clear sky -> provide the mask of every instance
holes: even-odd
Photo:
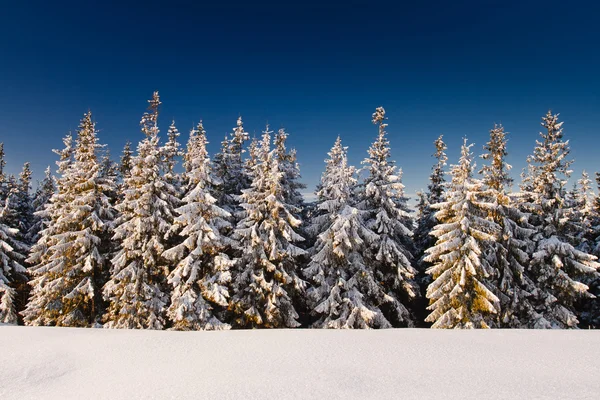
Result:
[[[203,118],[213,155],[225,133],[230,132],[240,114],[248,131],[259,135],[267,120],[275,130],[283,125],[290,133],[290,144],[297,148],[305,183],[313,190],[323,168],[323,160],[338,134],[349,148],[350,160],[358,165],[377,132],[369,120],[376,106],[386,108],[393,157],[404,170],[404,179],[409,195],[427,185],[434,139],[442,132],[449,147],[450,163],[455,162],[463,135],[475,143],[478,154],[493,123],[503,123],[509,133],[509,158],[518,174],[537,139],[540,118],[549,108],[562,114],[566,137],[571,140],[575,174],[600,170],[598,155],[600,104],[600,6],[594,1],[379,1],[202,2],[58,1],[24,1],[0,1],[0,141],[5,142],[9,172],[18,172],[22,163],[30,160],[38,179],[46,166],[57,160],[51,149],[62,147],[61,138],[77,125],[84,112],[91,108],[103,143],[107,143],[116,159],[126,140],[140,141],[139,120],[153,91],[159,89],[163,103],[160,124],[164,136],[173,117],[186,141],[190,126]]]

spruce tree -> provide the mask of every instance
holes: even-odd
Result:
[[[27,233],[33,224],[34,219],[31,192],[31,186],[32,172],[30,168],[30,163],[26,162],[23,166],[18,181],[13,189],[14,208],[16,221],[14,228],[19,229],[19,239],[24,242],[27,242]]]
[[[40,232],[47,227],[50,219],[50,217],[46,209],[56,189],[55,181],[51,171],[50,167],[46,167],[44,179],[38,184],[38,187],[33,197],[32,205],[34,216],[32,225],[27,234],[27,242],[33,244],[37,243],[40,237]]]
[[[168,130],[168,138],[161,150],[163,159],[162,160],[162,164],[163,174],[167,182],[177,190],[173,194],[178,196],[181,189],[182,184],[181,180],[181,176],[175,172],[175,167],[177,164],[177,158],[183,155],[180,144],[178,141],[180,134],[175,124],[173,120]]]
[[[5,156],[4,143],[0,142],[0,204],[4,204],[8,194],[7,187],[7,178],[5,173],[5,169],[6,165]]]
[[[215,204],[216,200],[211,193],[211,187],[216,184],[206,146],[208,142],[201,122],[191,131],[185,158],[185,180],[188,184],[183,200],[183,205],[176,210],[178,216],[175,220],[175,225],[180,230],[179,234],[184,239],[182,243],[164,252],[163,256],[175,264],[175,268],[168,277],[168,283],[172,285],[171,304],[166,312],[175,330],[220,329],[229,329],[230,325],[224,322],[219,312],[227,308],[230,295],[228,287],[231,280],[230,268],[232,263],[227,255],[221,251],[227,246],[226,239],[221,236],[220,229],[229,223],[224,219],[230,215]]]
[[[131,149],[131,142],[127,141],[123,149],[120,161],[119,169],[121,182],[123,181],[131,176],[131,171],[133,167],[132,162],[133,152]]]
[[[116,207],[120,214],[115,223],[115,233],[113,239],[119,243],[120,250],[112,260],[111,278],[106,284],[103,291],[105,299],[110,303],[104,318],[106,328],[164,329],[165,324],[166,306],[168,302],[168,295],[166,291],[170,263],[162,255],[172,244],[174,213],[173,206],[178,200],[172,196],[173,188],[161,173],[162,156],[159,141],[158,119],[160,100],[158,92],[154,92],[153,97],[149,102],[149,110],[143,115],[140,125],[145,136],[138,146],[136,155],[132,160],[131,174],[123,183],[123,197]]]
[[[493,221],[498,224],[501,230],[497,240],[489,244],[484,250],[487,260],[498,273],[495,277],[494,287],[500,300],[500,312],[498,322],[498,327],[513,328],[526,328],[534,311],[529,299],[534,288],[534,284],[527,274],[529,259],[528,255],[531,250],[531,237],[535,232],[533,228],[528,222],[528,216],[519,210],[510,196],[510,190],[513,180],[510,176],[511,165],[506,162],[507,150],[507,136],[502,125],[496,125],[490,131],[490,140],[484,147],[484,154],[480,157],[489,162],[482,167],[483,182],[489,193],[489,201],[495,203],[493,208],[489,209],[488,217]]]
[[[402,182],[402,170],[398,170],[390,158],[390,145],[387,138],[385,110],[378,106],[372,118],[373,124],[377,125],[379,133],[377,138],[368,150],[369,157],[363,161],[364,168],[368,173],[363,183],[359,194],[360,202],[357,206],[362,212],[366,227],[378,235],[376,240],[368,244],[365,261],[374,272],[375,280],[381,283],[387,295],[399,301],[380,305],[386,317],[395,327],[414,323],[408,320],[415,318],[409,315],[407,305],[420,296],[419,287],[415,281],[416,271],[412,264],[414,251],[413,234],[412,230],[414,223],[407,204],[408,199],[404,194],[404,186]]]
[[[258,154],[258,161],[254,168],[251,187],[243,190],[241,197],[244,218],[238,223],[234,233],[234,239],[238,240],[241,257],[238,261],[234,282],[235,293],[232,300],[232,308],[236,317],[236,325],[240,327],[269,328],[291,328],[299,326],[295,303],[304,291],[304,282],[298,275],[297,269],[298,259],[306,253],[295,244],[305,240],[297,231],[302,221],[294,216],[291,205],[287,203],[282,182],[284,173],[281,169],[275,150],[271,150],[271,132],[268,127],[264,132]]]
[[[464,139],[459,164],[452,167],[452,179],[445,200],[432,206],[437,212],[435,216],[439,222],[431,233],[437,239],[435,247],[427,249],[425,260],[433,264],[427,271],[434,279],[427,289],[427,297],[430,301],[430,314],[425,321],[433,323],[432,328],[488,328],[501,308],[491,281],[495,274],[494,268],[489,265],[483,253],[488,243],[497,239],[500,228],[496,223],[487,219],[488,212],[496,206],[484,199],[489,195],[483,188],[483,183],[473,177],[473,169],[471,146]]]
[[[563,140],[563,123],[558,121],[558,116],[549,112],[541,119],[544,130],[540,133],[541,140],[537,140],[533,155],[528,158],[530,176],[529,180],[531,189],[530,202],[526,206],[533,214],[531,220],[537,230],[535,249],[532,255],[530,265],[530,275],[536,284],[533,301],[538,316],[532,323],[535,328],[575,328],[578,324],[576,304],[592,297],[585,283],[598,276],[597,270],[600,266],[595,256],[576,249],[568,240],[570,226],[568,222],[568,210],[565,205],[564,192],[566,180],[570,175],[569,142]]]
[[[249,135],[244,129],[242,119],[240,116],[237,121],[237,125],[234,129],[229,140],[225,139],[222,143],[222,149],[215,159],[216,167],[216,175],[222,181],[223,189],[217,204],[232,215],[235,224],[240,218],[235,216],[241,211],[239,204],[239,195],[241,195],[243,190],[247,189],[250,185],[249,178],[244,171],[243,153],[245,152],[244,147],[245,142],[249,139]]]
[[[436,150],[433,156],[437,161],[432,168],[432,172],[429,179],[429,183],[427,193],[421,193],[418,207],[419,211],[414,234],[414,239],[416,250],[416,259],[419,265],[419,269],[423,272],[428,264],[421,259],[425,254],[425,250],[431,247],[435,244],[435,238],[430,235],[430,233],[438,222],[435,217],[435,211],[431,206],[443,202],[446,184],[445,173],[445,168],[447,161],[447,157],[445,153],[447,147],[443,140],[443,135],[440,135],[434,142]]]
[[[375,270],[366,263],[363,255],[381,238],[364,224],[365,213],[355,207],[354,189],[356,185],[355,169],[347,163],[347,149],[343,147],[339,136],[330,152],[317,194],[317,214],[310,229],[317,233],[317,239],[311,250],[311,260],[304,272],[312,285],[308,292],[308,300],[314,320],[312,326],[316,328],[342,328],[349,329],[372,328],[388,328],[393,325],[385,316],[380,307],[385,304],[390,310],[398,311],[398,319],[410,324],[407,311],[397,299],[389,295],[375,276]]]
[[[109,237],[113,215],[112,205],[104,193],[108,189],[100,175],[100,165],[97,154],[100,147],[97,136],[97,131],[90,111],[84,115],[78,130],[75,147],[71,149],[70,138],[65,141],[67,146],[59,163],[59,171],[62,175],[58,181],[58,192],[52,196],[47,210],[50,220],[32,251],[29,261],[33,264],[30,270],[34,278],[31,282],[32,289],[30,301],[23,313],[25,322],[29,325],[68,326],[82,327],[89,326],[98,321],[104,310],[100,290],[104,282],[108,261],[102,250],[106,245],[104,240]]]
[[[19,240],[19,230],[6,225],[5,220],[5,216],[11,214],[10,205],[10,198],[11,194],[9,194],[7,199],[0,206],[0,323],[13,324],[17,324],[17,290],[19,286],[27,281],[26,269],[24,266],[25,256],[28,250],[27,246]]]
[[[300,170],[298,163],[295,149],[287,150],[286,146],[286,142],[289,135],[284,128],[280,128],[275,136],[274,141],[275,153],[278,161],[279,167],[283,174],[282,179],[283,193],[286,204],[290,205],[290,209],[296,217],[301,217],[304,206],[304,200],[300,190],[307,186],[299,181],[301,177]]]

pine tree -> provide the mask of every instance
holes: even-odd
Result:
[[[159,144],[159,129],[157,124],[160,101],[158,92],[154,92],[147,112],[143,115],[140,125],[145,136],[138,146],[136,155],[132,160],[131,174],[123,183],[124,198],[116,206],[120,214],[115,223],[115,233],[113,239],[120,243],[120,250],[112,260],[111,278],[104,287],[104,297],[110,304],[104,318],[106,328],[164,329],[165,324],[165,316],[168,297],[166,291],[169,262],[162,255],[166,249],[172,246],[174,211],[171,205],[177,202],[171,195],[173,188],[161,173],[162,156]]]
[[[10,213],[10,198],[7,198],[0,206],[0,323],[17,324],[17,306],[16,301],[18,285],[27,281],[26,270],[24,266],[25,256],[28,250],[27,246],[18,239],[19,230],[6,225],[4,220],[6,215]]]
[[[395,326],[412,325],[414,317],[410,316],[406,306],[420,296],[419,287],[414,279],[417,272],[412,263],[412,255],[415,250],[412,238],[414,222],[410,214],[411,212],[407,205],[408,199],[404,194],[404,186],[402,182],[402,170],[397,171],[394,162],[390,160],[390,145],[387,138],[385,110],[379,106],[373,115],[372,122],[378,126],[379,135],[368,151],[369,157],[363,161],[364,169],[369,173],[361,186],[359,209],[363,211],[366,227],[378,235],[376,240],[369,244],[365,261],[374,272],[376,281],[381,283],[388,296],[398,300],[381,305],[386,317]]]
[[[165,176],[166,181],[176,189],[175,195],[179,195],[182,186],[181,177],[175,171],[175,167],[177,164],[177,158],[183,155],[178,139],[180,134],[175,125],[175,121],[172,122],[168,130],[168,139],[164,146],[161,149],[163,159],[162,162],[163,175]]]
[[[313,285],[308,292],[309,307],[315,320],[312,326],[316,328],[388,328],[392,326],[380,309],[380,305],[388,305],[391,310],[403,310],[403,306],[393,297],[388,295],[380,282],[376,281],[374,269],[367,265],[363,257],[372,244],[380,239],[378,235],[364,225],[365,213],[355,208],[354,189],[356,184],[355,169],[347,164],[347,149],[343,147],[339,136],[330,152],[317,194],[317,204],[318,212],[310,229],[317,233],[317,239],[311,251],[312,258],[304,272]],[[402,317],[408,317],[406,312]]]
[[[558,116],[548,112],[542,120],[543,132],[540,132],[541,140],[536,141],[534,152],[528,159],[530,175],[531,200],[527,207],[533,214],[531,220],[537,230],[535,250],[531,258],[529,274],[537,285],[533,299],[538,317],[532,323],[535,328],[576,328],[578,323],[576,304],[584,299],[592,297],[584,281],[590,281],[599,275],[595,272],[600,266],[594,256],[576,249],[568,240],[569,229],[568,218],[568,211],[565,207],[564,187],[571,172],[569,168],[572,162],[568,157],[570,150],[568,141],[563,141],[562,122],[558,122]]]
[[[480,157],[489,162],[480,169],[483,176],[483,183],[489,192],[489,201],[495,203],[495,207],[490,209],[488,217],[500,226],[501,232],[496,241],[489,244],[485,250],[487,260],[493,268],[499,271],[494,283],[495,293],[500,299],[500,312],[498,323],[500,327],[511,328],[525,328],[532,317],[533,308],[529,301],[534,284],[528,276],[526,271],[529,263],[529,258],[528,254],[531,250],[531,237],[535,232],[533,228],[528,222],[528,216],[519,210],[511,199],[509,189],[513,182],[509,172],[512,167],[506,162],[507,150],[507,142],[506,133],[502,125],[495,125],[490,132],[490,140],[484,147],[485,153]]]
[[[120,161],[119,169],[121,182],[123,181],[131,176],[131,171],[133,167],[132,162],[133,152],[131,149],[131,142],[127,141],[123,149]]]
[[[99,174],[105,188],[104,193],[108,198],[111,205],[115,205],[119,196],[119,190],[117,182],[119,178],[120,172],[119,173],[120,166],[111,159],[110,151],[106,148],[100,160],[100,170]]]
[[[250,186],[249,178],[244,172],[244,165],[242,156],[244,152],[244,144],[249,138],[248,133],[244,131],[242,119],[240,116],[237,121],[237,125],[231,134],[231,138],[222,142],[222,149],[215,159],[216,165],[216,175],[223,183],[223,187],[221,195],[217,204],[231,214],[235,223],[240,219],[235,216],[240,210],[238,197],[242,192]]]
[[[427,271],[434,279],[427,289],[427,297],[431,301],[428,309],[432,311],[426,320],[433,323],[432,328],[488,328],[499,311],[500,306],[493,287],[489,287],[495,272],[483,255],[483,250],[490,241],[496,240],[500,227],[495,223],[487,219],[488,213],[495,205],[484,200],[489,195],[483,188],[483,183],[473,177],[473,169],[471,147],[464,139],[459,164],[452,167],[452,179],[445,201],[431,206],[438,211],[435,216],[439,221],[431,234],[437,239],[436,245],[426,251],[425,261],[434,263]]]
[[[6,165],[5,156],[4,143],[0,142],[0,203],[3,205],[8,195],[7,187],[6,186],[7,182],[7,178],[5,174],[5,169]]]
[[[65,141],[67,148],[62,152],[58,170],[62,175],[58,181],[58,192],[52,195],[47,211],[50,219],[40,238],[32,250],[29,260],[33,265],[30,270],[34,278],[31,282],[32,289],[30,301],[23,313],[25,322],[29,325],[68,326],[84,327],[96,323],[104,310],[100,293],[108,263],[102,250],[105,245],[102,238],[107,238],[113,216],[113,211],[109,200],[104,193],[106,189],[100,175],[100,165],[97,154],[100,147],[97,136],[97,131],[90,111],[84,115],[80,124],[74,149],[69,135]]]
[[[446,183],[445,176],[445,168],[447,161],[447,157],[445,153],[447,147],[443,140],[443,135],[440,135],[434,142],[436,151],[433,155],[437,161],[432,168],[432,172],[429,179],[428,191],[420,196],[419,207],[419,211],[414,234],[414,240],[416,248],[416,258],[418,262],[420,271],[424,271],[428,265],[421,259],[425,254],[425,250],[435,245],[435,238],[429,234],[438,223],[435,217],[435,211],[431,206],[443,202]]]
[[[38,185],[38,187],[33,197],[32,206],[34,213],[33,223],[27,234],[27,238],[26,242],[33,244],[37,243],[40,237],[40,232],[47,227],[50,220],[50,216],[46,210],[51,198],[56,190],[55,181],[49,166],[45,171],[45,177]]]
[[[578,249],[587,253],[593,254],[594,248],[594,218],[594,195],[592,189],[592,183],[586,171],[584,170],[581,177],[576,183],[577,190],[573,193],[573,200],[569,207],[568,213],[571,232],[569,236],[572,242]]]
[[[296,232],[302,221],[294,216],[291,207],[286,201],[282,182],[284,173],[281,169],[275,150],[271,151],[271,132],[267,125],[258,154],[258,162],[254,168],[251,187],[242,191],[241,197],[244,218],[237,224],[234,235],[238,242],[241,253],[234,282],[235,293],[232,300],[232,308],[236,316],[236,325],[240,327],[289,328],[300,326],[297,320],[299,316],[295,307],[295,299],[301,295],[304,290],[304,281],[298,276],[297,269],[298,258],[304,255],[304,251],[295,245],[305,239]]]
[[[227,255],[222,252],[227,243],[220,233],[220,228],[229,223],[224,219],[230,215],[216,205],[216,200],[211,194],[211,187],[216,184],[206,146],[208,142],[201,122],[191,131],[185,159],[186,178],[188,188],[183,199],[183,205],[176,210],[179,215],[174,222],[185,241],[163,253],[164,257],[175,263],[176,267],[169,275],[168,281],[173,287],[170,306],[167,312],[175,330],[229,329],[231,325],[225,324],[216,312],[227,308],[230,295],[228,288],[231,278],[230,269],[232,263]]]
[[[301,217],[304,206],[304,200],[300,190],[306,188],[306,185],[298,181],[301,177],[300,170],[297,160],[296,152],[294,149],[287,151],[286,146],[286,142],[289,135],[284,128],[280,128],[275,136],[274,141],[275,153],[278,161],[279,167],[283,174],[282,178],[283,192],[285,203],[291,206],[290,211],[297,217]]]
[[[38,234],[38,238],[30,250],[28,261],[31,265],[40,264],[42,260],[51,244],[57,225],[52,225],[53,216],[59,216],[68,203],[69,196],[67,196],[66,189],[61,191],[60,189],[65,186],[66,178],[56,179],[53,178],[54,190],[43,210],[38,213],[39,217],[43,218],[46,222]],[[64,149],[55,149],[52,151],[60,157],[56,163],[58,167],[58,175],[65,176],[73,163],[73,158],[74,150],[72,134],[69,132],[63,139]]]
[[[31,194],[31,186],[32,172],[30,168],[30,163],[26,162],[24,165],[19,177],[18,181],[14,189],[14,194],[13,198],[15,203],[16,223],[15,229],[16,228],[20,231],[18,236],[21,241],[26,242],[26,235],[33,224],[33,210]]]

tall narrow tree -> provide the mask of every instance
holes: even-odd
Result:
[[[378,235],[376,240],[369,244],[365,260],[373,271],[377,282],[381,282],[383,291],[389,296],[399,301],[385,303],[380,306],[389,321],[395,326],[412,325],[414,317],[408,313],[408,304],[420,296],[419,288],[415,280],[417,272],[412,263],[414,248],[412,228],[414,224],[404,191],[402,180],[402,170],[397,170],[391,158],[391,152],[386,130],[387,125],[384,107],[378,107],[372,117],[373,124],[377,125],[379,132],[377,138],[368,150],[369,157],[363,161],[364,168],[368,173],[361,187],[358,208],[362,210],[366,227]]]
[[[427,271],[434,279],[427,289],[427,296],[430,300],[428,322],[433,323],[432,328],[488,328],[499,311],[499,300],[495,294],[493,287],[488,287],[495,272],[482,254],[487,242],[496,240],[500,227],[495,223],[487,219],[488,211],[495,206],[485,200],[486,194],[482,182],[474,178],[471,148],[464,139],[459,164],[452,167],[452,179],[445,201],[431,206],[438,211],[435,216],[439,221],[431,234],[437,239],[436,245],[426,251],[425,261],[434,263]]]
[[[29,260],[34,264],[30,269],[33,275],[31,297],[26,309],[23,313],[25,322],[30,325],[73,326],[82,327],[91,325],[98,321],[103,311],[103,305],[100,292],[108,263],[102,250],[113,215],[113,210],[109,200],[104,193],[107,189],[100,175],[100,165],[97,152],[100,147],[97,136],[97,131],[90,111],[84,115],[78,130],[75,146],[71,151],[69,142],[59,169],[62,175],[58,181],[58,192],[52,196],[49,211],[50,220],[47,228],[42,231],[42,236],[35,245]]]
[[[298,259],[305,252],[295,244],[305,239],[296,232],[302,221],[293,215],[291,206],[287,204],[282,183],[283,175],[275,150],[271,150],[271,132],[267,126],[262,138],[257,163],[254,168],[251,187],[244,190],[241,196],[244,217],[237,225],[234,236],[238,241],[242,255],[238,262],[234,285],[236,292],[232,300],[232,307],[236,317],[236,325],[241,327],[290,328],[300,325],[297,320],[299,316],[295,307],[295,301],[304,291],[304,282],[298,275],[297,267]]]
[[[175,330],[229,329],[230,325],[224,322],[220,314],[227,308],[230,295],[228,287],[231,280],[230,268],[232,263],[227,255],[222,252],[227,243],[220,233],[220,228],[229,223],[224,219],[230,215],[215,204],[216,200],[211,194],[211,186],[216,184],[206,146],[208,142],[201,122],[196,129],[192,129],[188,143],[185,165],[188,188],[183,199],[183,205],[176,210],[179,215],[175,220],[175,224],[184,240],[181,244],[165,251],[164,257],[176,264],[175,268],[168,277],[168,282],[173,288],[171,296],[171,304],[167,312]]]
[[[549,112],[541,119],[544,131],[540,132],[541,140],[536,141],[534,152],[528,159],[530,166],[531,200],[527,207],[533,214],[531,220],[538,232],[536,236],[536,246],[530,262],[530,273],[537,287],[532,301],[539,316],[534,323],[535,328],[576,328],[578,323],[576,304],[586,298],[594,297],[588,292],[588,285],[582,282],[591,280],[598,275],[597,270],[600,266],[596,261],[596,257],[576,249],[567,239],[569,226],[565,223],[568,219],[565,209],[564,190],[566,179],[571,173],[569,168],[572,162],[568,157],[570,151],[568,141],[563,140],[562,122],[558,122],[558,116]]]
[[[381,304],[389,304],[391,309],[401,311],[406,309],[393,297],[388,295],[376,278],[374,269],[367,265],[363,257],[372,244],[379,240],[379,236],[364,225],[364,213],[355,208],[354,189],[356,184],[355,169],[347,164],[347,149],[343,147],[339,136],[330,152],[317,194],[318,202],[318,212],[311,227],[318,235],[311,252],[311,260],[304,272],[312,284],[308,292],[308,298],[314,320],[313,328],[387,328],[392,326],[380,308]],[[408,312],[398,316],[408,319]]]
[[[494,288],[500,300],[500,314],[497,322],[499,327],[514,328],[524,328],[528,326],[534,312],[529,300],[531,292],[535,290],[534,284],[527,274],[529,259],[528,255],[531,251],[531,238],[535,231],[528,221],[527,215],[519,210],[511,199],[509,191],[513,181],[509,173],[512,167],[506,162],[507,150],[507,142],[506,133],[502,125],[495,125],[490,132],[490,140],[484,147],[482,158],[489,162],[482,167],[483,182],[489,191],[489,202],[495,202],[495,206],[489,209],[489,218],[500,226],[501,231],[496,241],[490,243],[485,250],[487,260],[498,273],[495,277]]]
[[[162,255],[171,244],[170,240],[174,233],[173,225],[174,213],[172,206],[177,200],[172,198],[172,187],[161,173],[162,156],[159,141],[158,119],[160,100],[158,92],[154,92],[153,97],[149,102],[149,110],[143,115],[140,125],[145,137],[138,145],[137,154],[132,160],[131,176],[125,179],[123,187],[124,195],[116,207],[120,214],[116,222],[114,239],[120,244],[120,250],[112,260],[111,278],[104,287],[104,297],[110,304],[104,318],[106,328],[118,328],[162,329],[165,325],[166,306],[169,300],[166,291],[169,262]]]

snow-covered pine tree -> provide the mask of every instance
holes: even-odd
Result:
[[[15,205],[14,207],[16,219],[16,227],[19,231],[19,239],[26,243],[27,233],[33,224],[34,219],[31,192],[31,186],[32,172],[30,168],[30,163],[26,162],[23,166],[22,170],[19,176],[18,182],[14,188],[14,194],[12,197],[14,201]]]
[[[0,142],[0,204],[4,204],[8,193],[6,185],[7,183],[7,178],[5,173],[5,169],[6,165],[5,156],[4,143]]]
[[[532,301],[536,308],[537,316],[531,325],[536,328],[576,328],[578,323],[576,304],[592,296],[588,291],[588,286],[583,282],[589,282],[598,276],[597,270],[600,266],[595,256],[578,250],[569,242],[568,237],[570,227],[564,197],[566,179],[571,173],[569,167],[572,162],[568,157],[570,151],[569,142],[563,140],[562,122],[558,122],[558,116],[549,111],[541,120],[544,131],[540,132],[541,140],[537,140],[533,155],[528,157],[530,176],[528,182],[531,191],[530,202],[524,206],[533,213],[530,220],[537,229],[535,250],[531,256],[529,274],[537,286]]]
[[[46,167],[44,179],[38,183],[38,187],[33,197],[32,206],[34,213],[33,223],[27,234],[27,238],[26,242],[33,244],[37,243],[40,237],[40,232],[47,227],[50,218],[46,210],[47,205],[48,205],[53,194],[55,193],[56,189],[55,181],[51,171],[50,167]]]
[[[592,190],[592,182],[584,169],[581,177],[576,183],[576,189],[573,195],[572,205],[570,203],[568,212],[570,227],[570,236],[572,243],[580,250],[592,254],[594,250],[594,208],[594,194]]]
[[[171,304],[168,309],[167,314],[176,330],[229,329],[230,325],[224,323],[219,311],[227,308],[230,295],[228,287],[231,280],[230,268],[233,262],[222,251],[227,245],[226,239],[220,235],[220,228],[229,223],[224,219],[230,215],[215,204],[216,200],[211,194],[211,187],[216,184],[206,146],[208,142],[201,122],[191,131],[185,159],[185,179],[188,183],[187,190],[183,198],[183,205],[176,210],[179,215],[175,220],[175,224],[184,239],[183,243],[165,251],[162,256],[175,263],[176,267],[169,275],[168,281],[173,287],[171,295]]]
[[[274,141],[275,152],[281,172],[283,173],[282,182],[284,199],[286,204],[290,205],[290,210],[296,217],[300,218],[303,212],[304,204],[304,200],[300,190],[306,188],[306,185],[300,182],[301,175],[299,166],[297,162],[297,157],[295,149],[287,150],[286,146],[286,142],[289,135],[284,128],[280,128],[275,136]]]
[[[246,189],[250,186],[250,181],[244,170],[244,164],[242,156],[245,151],[244,144],[249,138],[249,134],[244,129],[242,119],[243,118],[239,117],[236,126],[231,134],[231,139],[222,141],[222,148],[220,153],[215,158],[216,170],[215,168],[216,175],[222,183],[223,186],[221,195],[218,199],[218,205],[231,214],[235,223],[240,219],[235,216],[239,213],[240,209],[238,196],[242,193],[242,190]]]
[[[447,147],[443,140],[443,135],[440,135],[434,142],[436,151],[433,155],[437,161],[432,168],[432,172],[429,179],[428,191],[420,196],[419,207],[419,211],[414,234],[414,239],[416,250],[416,258],[420,271],[424,272],[428,264],[421,259],[425,254],[425,250],[435,245],[435,238],[429,234],[438,223],[435,217],[435,211],[431,206],[439,203],[444,200],[444,196],[446,184],[445,175],[445,168],[447,161],[447,157],[445,153]]]
[[[438,210],[435,216],[439,222],[431,233],[437,240],[435,247],[427,249],[425,260],[434,264],[427,271],[434,279],[427,289],[427,297],[431,301],[428,309],[432,311],[426,320],[433,323],[432,328],[488,328],[500,310],[499,300],[495,294],[491,279],[496,273],[487,261],[482,253],[488,242],[496,239],[501,227],[487,219],[489,211],[495,209],[495,204],[487,202],[485,198],[490,195],[484,190],[482,181],[473,178],[473,169],[471,146],[464,139],[459,164],[452,167],[452,179],[444,201],[431,206]]]
[[[124,147],[121,155],[119,168],[120,176],[121,181],[123,181],[131,176],[131,171],[133,167],[132,162],[133,152],[131,149],[131,142],[127,141]]]
[[[592,234],[594,238],[593,243],[593,248],[592,252],[596,257],[600,257],[600,173],[596,172],[595,176],[596,186],[598,192],[594,199],[592,210]]]
[[[101,176],[97,150],[102,146],[98,143],[97,132],[91,112],[87,112],[82,119],[78,130],[75,147],[71,149],[70,136],[65,141],[67,148],[63,151],[59,165],[59,171],[62,175],[58,181],[58,192],[53,195],[46,210],[50,219],[39,240],[34,246],[29,261],[34,265],[29,269],[33,276],[31,297],[26,309],[23,313],[26,324],[33,325],[86,327],[96,323],[103,313],[103,305],[100,291],[103,284],[108,261],[102,250],[107,245],[105,241],[109,236],[113,214],[112,205],[104,193],[107,189]]]
[[[103,182],[103,186],[105,187],[105,194],[109,199],[111,204],[114,206],[118,200],[119,192],[117,183],[119,178],[119,165],[111,159],[111,155],[109,149],[105,149],[103,154],[100,160],[100,177]]]
[[[111,278],[104,287],[104,297],[110,304],[104,318],[106,328],[164,329],[165,324],[166,306],[168,302],[167,281],[170,263],[162,255],[166,249],[172,246],[174,211],[173,206],[178,200],[172,196],[173,188],[161,173],[162,156],[159,141],[158,119],[160,100],[158,92],[154,92],[147,111],[140,121],[141,129],[145,136],[138,146],[137,153],[133,158],[130,176],[125,179],[123,185],[123,198],[116,207],[120,214],[115,224],[115,234],[113,238],[120,244],[120,250],[112,260]]]
[[[180,143],[178,141],[180,134],[173,120],[168,130],[168,138],[161,150],[163,159],[162,164],[163,174],[166,181],[176,189],[175,195],[179,196],[182,186],[181,176],[175,172],[175,167],[177,164],[177,158],[183,156]]]
[[[510,188],[513,182],[509,173],[512,167],[506,162],[507,150],[507,133],[502,125],[496,125],[490,131],[490,140],[484,147],[484,153],[481,157],[488,162],[479,172],[483,174],[483,183],[489,192],[489,201],[495,203],[493,207],[489,209],[489,218],[500,226],[501,231],[496,241],[490,243],[484,250],[485,256],[492,267],[498,271],[493,287],[500,300],[500,314],[497,322],[499,327],[510,328],[526,328],[532,316],[533,308],[529,301],[531,293],[535,286],[527,274],[527,270],[532,243],[531,239],[535,231],[528,221],[528,216],[517,208],[510,196]]]
[[[9,194],[3,204],[0,204],[0,323],[13,324],[17,324],[17,288],[27,281],[26,270],[24,266],[25,256],[28,250],[27,246],[19,240],[19,233],[18,229],[10,227],[5,223],[5,216],[13,213],[14,211],[9,209],[11,203],[10,198],[13,194]]]
[[[378,126],[378,136],[369,149],[368,156],[362,163],[367,174],[360,187],[358,208],[362,211],[365,226],[378,235],[376,240],[368,244],[365,256],[365,262],[374,273],[375,280],[381,284],[386,294],[398,301],[383,303],[380,307],[389,321],[396,327],[414,324],[414,317],[408,312],[408,305],[420,296],[419,286],[415,281],[416,271],[411,262],[415,250],[412,237],[414,222],[407,205],[408,199],[404,194],[404,186],[402,182],[402,170],[397,170],[394,162],[390,160],[391,152],[386,130],[387,126],[384,107],[378,107],[372,117],[372,123]]]
[[[271,328],[290,328],[299,326],[297,320],[299,316],[295,307],[295,301],[303,292],[305,283],[298,275],[297,268],[298,258],[306,252],[295,245],[305,239],[296,232],[302,221],[294,216],[290,205],[286,203],[282,181],[284,173],[281,169],[275,150],[271,150],[271,132],[268,125],[262,136],[261,144],[258,154],[258,161],[254,168],[251,187],[242,191],[241,199],[245,217],[238,223],[233,237],[237,240],[242,254],[238,262],[234,279],[235,294],[232,299],[232,308],[236,318],[236,325],[240,327]]]
[[[379,307],[389,302],[392,310],[404,310],[403,306],[393,297],[388,295],[382,284],[375,279],[375,271],[365,263],[363,256],[372,244],[379,240],[379,236],[363,224],[364,213],[355,208],[354,189],[356,182],[354,167],[347,165],[347,149],[343,147],[339,136],[330,152],[317,194],[317,213],[310,230],[317,232],[317,239],[311,250],[312,258],[304,272],[313,285],[308,292],[308,299],[315,322],[311,325],[316,328],[388,328],[392,326]],[[407,312],[397,318],[409,320]]]
[[[72,135],[70,131],[63,139],[64,148],[59,150],[54,148],[53,152],[59,156],[59,160],[55,163],[58,167],[58,175],[63,178],[57,179],[53,178],[54,190],[43,210],[38,211],[38,216],[46,220],[46,222],[38,234],[38,238],[35,242],[30,251],[28,262],[32,265],[42,262],[42,257],[45,255],[55,231],[52,230],[59,225],[51,225],[53,215],[60,215],[61,211],[67,202],[68,198],[66,190],[58,190],[65,185],[66,180],[64,177],[73,162],[73,158],[74,148]]]
[[[248,157],[244,161],[244,171],[247,177],[251,180],[253,179],[253,175],[255,168],[258,163],[258,155],[260,151],[260,141],[255,137],[253,137],[248,147]]]

